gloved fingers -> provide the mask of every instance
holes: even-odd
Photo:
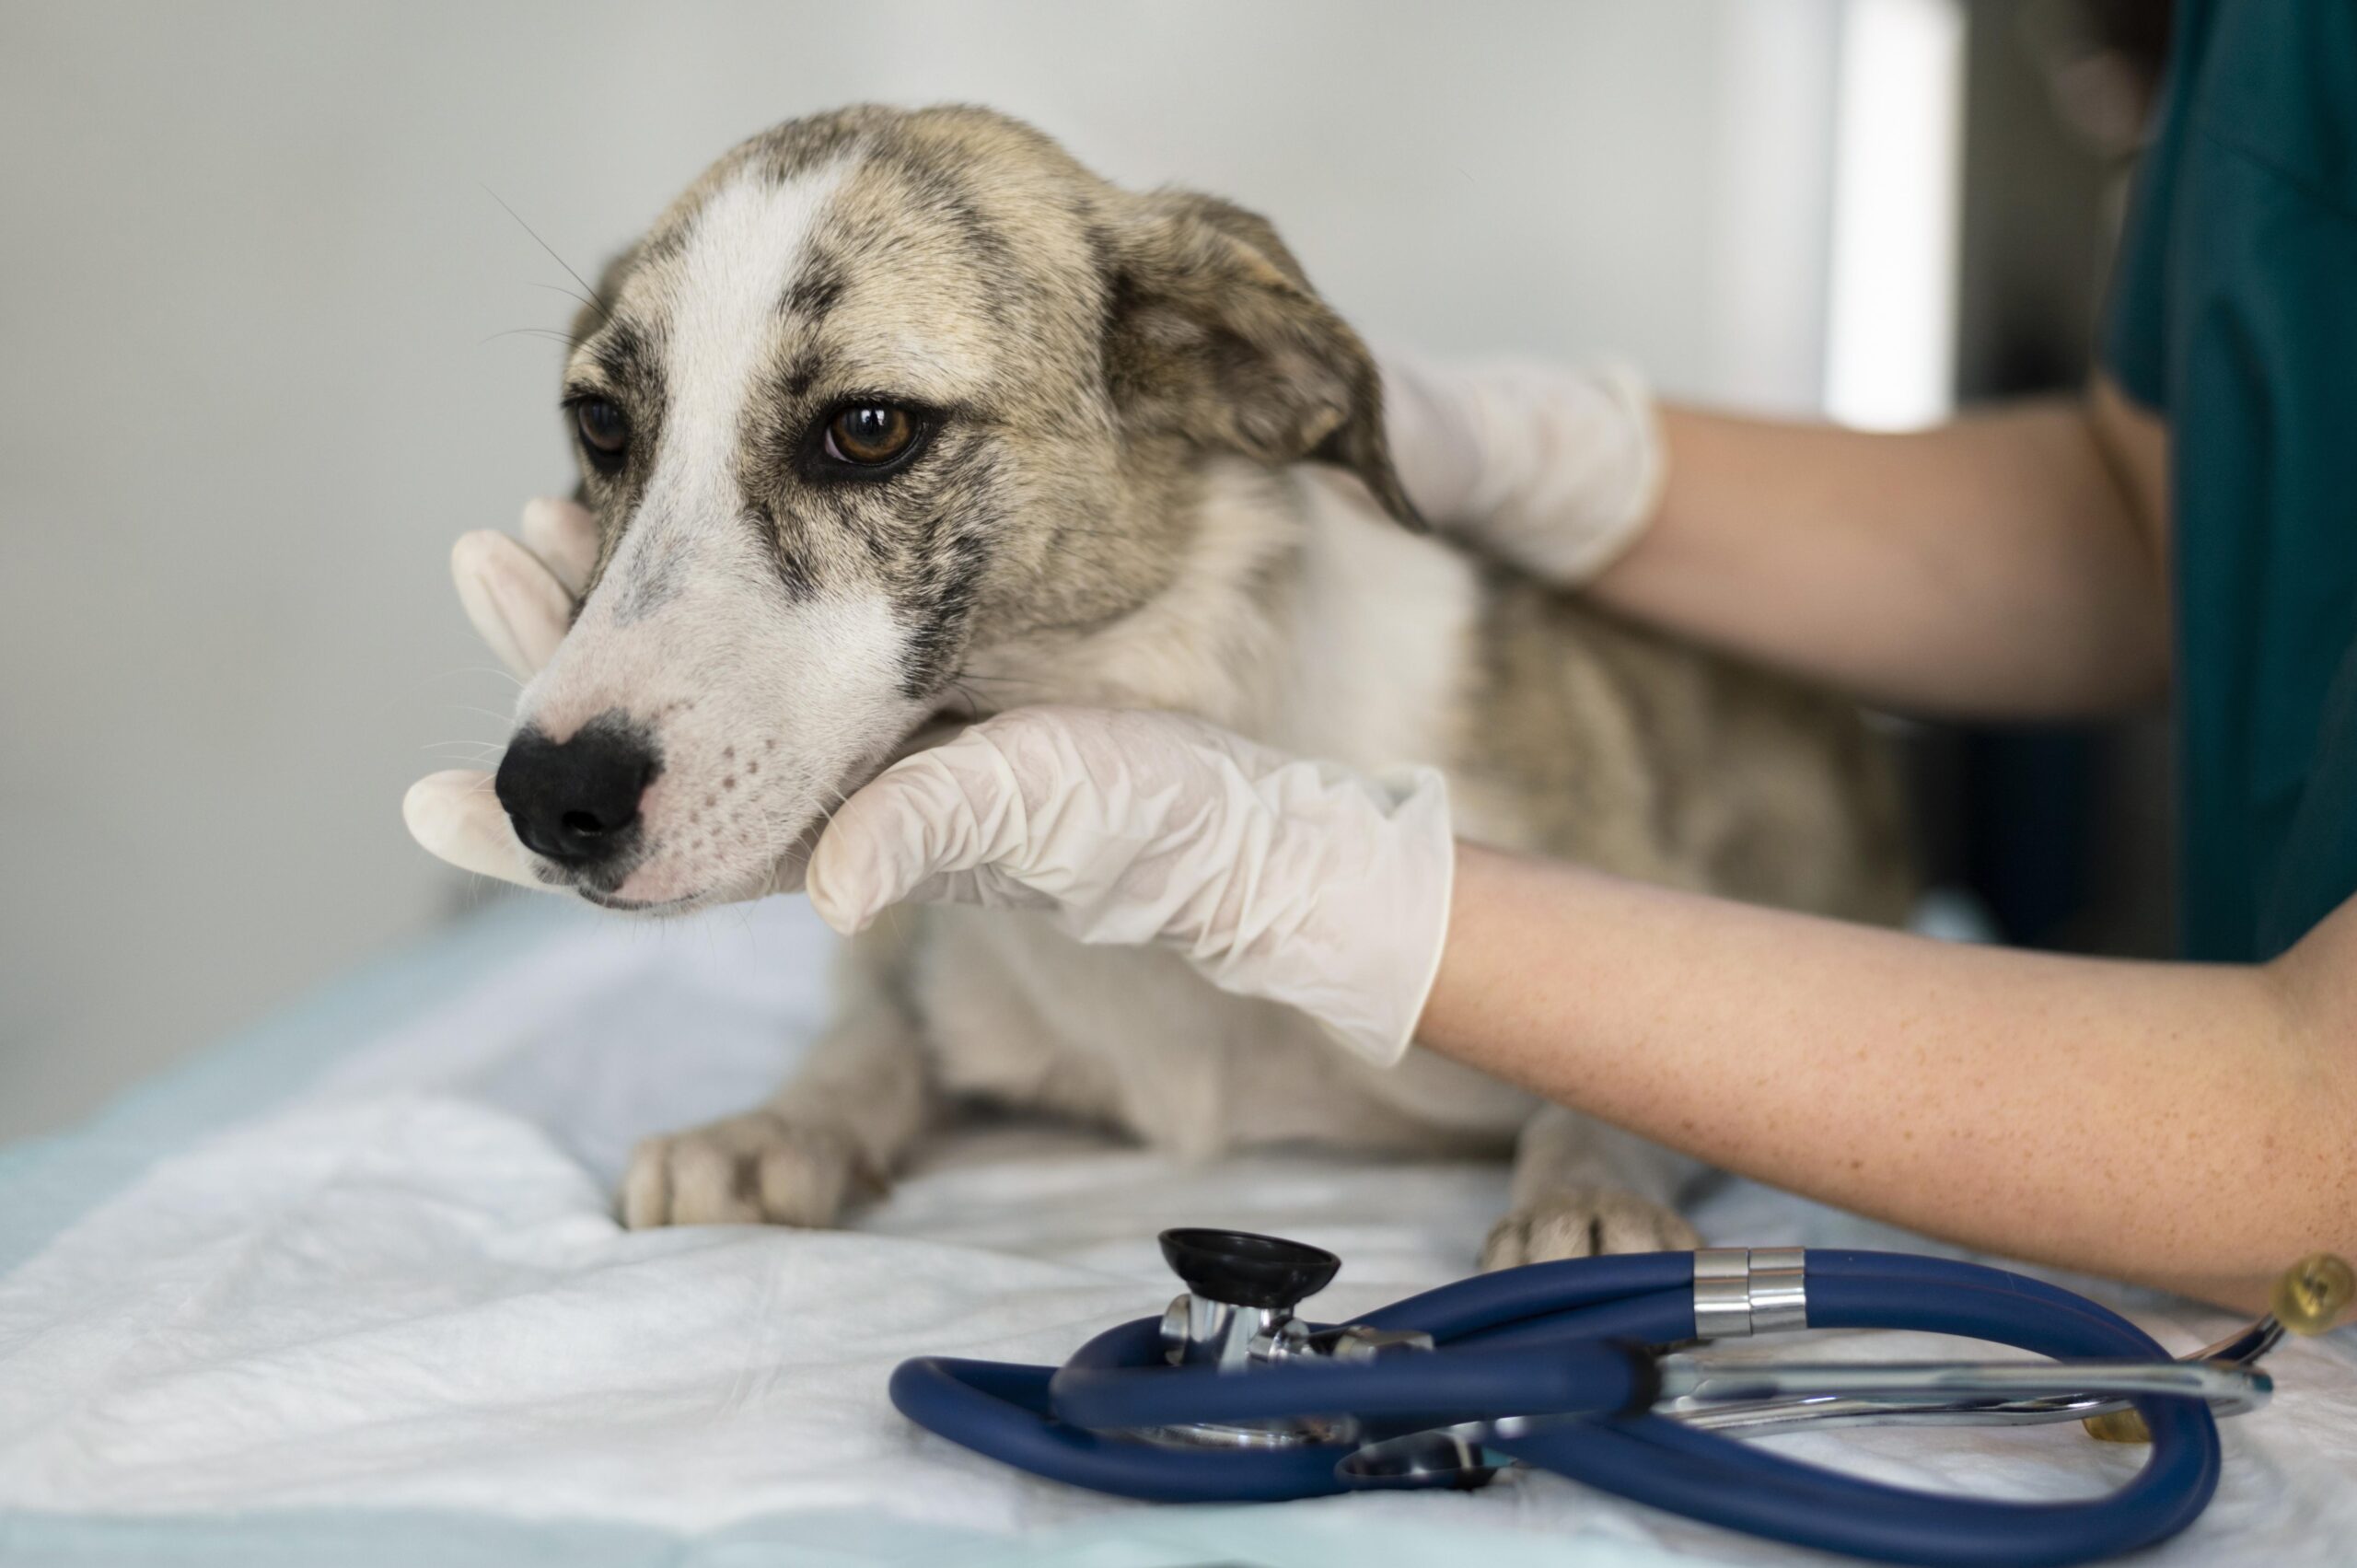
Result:
[[[434,855],[462,869],[539,890],[557,891],[533,875],[529,854],[515,836],[512,826],[493,788],[491,773],[457,769],[429,775],[412,785],[401,803],[404,820],[414,840]]]
[[[1549,581],[1568,586],[1591,581],[1633,545],[1659,510],[1667,465],[1666,441],[1652,390],[1636,368],[1620,361],[1573,368],[1502,362],[1473,366],[1439,366],[1388,353],[1382,356],[1386,435],[1407,495],[1427,517]]]
[[[820,838],[831,820],[831,815],[814,819],[774,866],[768,887],[770,892],[786,894],[805,893],[809,864]],[[957,737],[967,726],[938,718],[926,724],[901,743],[879,763],[877,772],[896,762],[937,747]]]
[[[506,668],[520,679],[528,679],[549,662],[569,624],[575,601],[554,571],[516,540],[493,530],[477,530],[462,536],[452,548],[451,566],[455,586],[469,621]]]
[[[1015,858],[1028,845],[1023,785],[987,734],[988,721],[937,747],[902,760],[856,792],[832,815],[808,861],[805,880],[814,909],[837,930],[848,935],[866,927],[883,909],[924,890],[975,890],[977,879],[935,881],[942,877]]]
[[[1239,793],[1288,759],[1188,715],[1145,711],[1028,707],[996,714],[888,769],[838,809],[812,855],[806,884],[818,912],[846,934],[862,928],[891,903],[920,898],[1104,912],[1110,899],[1117,925],[1142,922],[1173,892],[1165,876],[1160,892],[1122,901],[1122,884],[1144,861],[1190,853],[1216,857]]]
[[[924,879],[909,890],[901,901],[919,903],[954,903],[998,909],[1051,910],[1060,901],[1052,895],[1003,875],[996,866],[985,865],[968,869],[943,871]]]
[[[1387,440],[1401,485],[1421,514],[1436,522],[1457,522],[1481,476],[1481,437],[1469,412],[1469,401],[1455,377],[1440,367],[1394,351],[1384,351],[1378,356]]]
[[[599,540],[594,515],[576,503],[563,497],[539,497],[525,503],[519,529],[525,545],[545,563],[574,600],[581,598],[596,563]]]
[[[811,824],[778,860],[763,890],[771,894],[795,894],[807,892],[810,864],[818,843],[829,824],[830,819],[821,818]],[[935,901],[931,889],[934,884],[946,882],[946,876],[974,874],[961,873],[931,878],[903,897],[922,901]]]
[[[889,905],[909,900],[1040,908],[1063,933],[1084,943],[1158,944],[1177,950],[1221,989],[1301,1008],[1367,1061],[1388,1065],[1406,1050],[1446,938],[1454,855],[1445,780],[1430,768],[1372,778],[1334,763],[1296,760],[1189,716],[1140,711],[1026,708],[994,716],[887,770],[838,809],[809,860],[807,889],[819,915],[846,935],[870,925]]]

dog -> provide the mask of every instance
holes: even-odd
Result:
[[[984,109],[858,107],[785,122],[722,157],[605,271],[573,330],[563,395],[601,542],[590,585],[554,660],[526,687],[496,786],[541,876],[608,908],[673,913],[763,886],[849,791],[945,724],[1040,703],[1186,711],[1288,751],[1371,769],[1405,761],[1446,770],[1460,834],[1678,887],[1854,919],[1889,921],[1904,909],[1908,883],[1890,763],[1849,703],[1619,620],[1425,532],[1387,454],[1378,368],[1263,218],[1206,194],[1120,190],[1030,128]],[[822,1227],[888,1181],[954,1106],[975,1100],[1078,1118],[1196,1159],[1235,1147],[1300,1143],[1408,1156],[1515,1151],[1512,1207],[1480,1248],[1484,1266],[1698,1243],[1676,1205],[1693,1162],[1422,1051],[1386,1071],[1351,1061],[1299,1014],[1216,992],[1169,953],[1076,947],[1023,912],[915,909],[849,945],[835,1021],[773,1098],[742,1116],[645,1141],[627,1169],[621,1210],[630,1226],[743,1220]]]

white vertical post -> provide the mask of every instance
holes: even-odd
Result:
[[[1952,412],[1966,19],[1962,0],[1846,0],[1838,75],[1830,277],[1827,328],[1825,401],[1831,418],[1866,429],[1905,429],[1937,422]]]
[[[1724,105],[1717,216],[1713,397],[1753,412],[1804,417],[1822,412],[1825,385],[1838,53],[1845,0],[1724,0],[1717,91]]]

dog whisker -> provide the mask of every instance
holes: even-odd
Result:
[[[561,294],[578,302],[587,308],[604,313],[607,308],[592,297],[576,290],[560,285],[529,280],[528,286]]]
[[[499,713],[470,704],[450,704],[455,710],[477,714],[493,719],[504,726],[511,726],[515,722],[515,714]]]
[[[596,295],[596,288],[574,268],[517,213],[515,209],[485,182],[482,187],[525,231],[584,291],[592,296]],[[605,307],[597,305],[593,298],[591,307],[599,310],[601,315],[610,315]]]
[[[493,333],[478,341],[475,346],[481,347],[497,340],[520,335],[546,338],[570,346],[573,341],[572,333],[552,329],[528,326],[510,329]]]
[[[951,679],[958,681],[981,681],[1003,684],[1026,685],[1039,689],[1048,689],[1049,683],[1039,680],[1013,676],[984,674],[967,669],[961,669]]]
[[[450,668],[438,673],[442,679],[452,679],[463,676],[493,675],[505,679],[521,689],[526,682],[505,668],[487,666]]]

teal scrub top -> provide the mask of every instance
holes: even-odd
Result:
[[[2357,891],[2357,0],[2181,0],[2164,107],[2133,196],[2104,333],[2103,359],[2125,392],[2166,417],[2171,429],[2182,946],[2193,959],[2247,961],[2274,957]]]

